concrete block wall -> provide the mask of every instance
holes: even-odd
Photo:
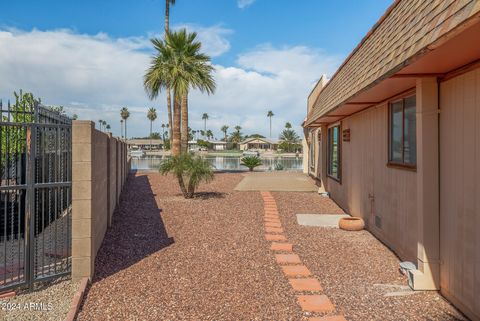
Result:
[[[86,277],[92,278],[94,271],[94,264],[96,255],[101,245],[107,229],[112,223],[114,211],[130,169],[127,159],[127,149],[125,143],[107,134],[95,129],[93,121],[74,121],[72,127],[72,278],[76,280]]]

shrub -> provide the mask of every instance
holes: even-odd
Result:
[[[274,168],[276,171],[280,171],[284,170],[284,166],[280,163],[276,162],[278,163],[275,163]]]
[[[245,166],[250,169],[249,170],[249,171],[253,171],[254,168],[258,166],[262,165],[261,159],[259,157],[255,156],[246,156],[241,159],[241,165]]]
[[[195,191],[202,181],[208,183],[214,179],[213,167],[207,160],[202,158],[199,156],[195,156],[189,153],[183,153],[164,160],[161,164],[159,170],[162,175],[165,175],[171,172],[177,179],[184,198],[193,198]]]

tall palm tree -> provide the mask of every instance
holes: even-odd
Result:
[[[98,120],[99,126],[99,130],[102,131],[103,122],[104,121],[100,119]]]
[[[291,123],[289,122],[288,121],[285,125],[286,130],[287,129],[291,129],[292,127]]]
[[[165,140],[165,128],[166,126],[163,122],[161,126],[162,128],[162,139]]]
[[[167,93],[166,92],[167,100],[168,124],[170,129],[169,132],[169,138],[172,143],[172,136],[173,138],[172,131],[173,128],[172,123],[172,112],[171,95],[171,91],[170,89],[166,89]],[[165,15],[165,38],[169,31],[170,9],[170,5],[175,5],[176,0],[166,0]]]
[[[123,125],[124,121],[122,118],[120,121],[121,126],[120,130],[121,128],[121,138],[123,138]]]
[[[152,136],[152,132],[153,122],[156,120],[157,116],[156,109],[152,107],[151,109],[150,107],[147,113],[147,118],[149,119],[150,123],[150,137]]]
[[[207,120],[209,119],[209,115],[207,113],[203,113],[202,118],[203,121],[204,119],[204,131],[208,130],[206,128],[206,126]]]
[[[128,139],[127,130],[127,119],[129,118],[130,114],[127,107],[123,107],[120,112],[121,117],[124,121],[124,127],[125,139]]]
[[[150,150],[152,146],[152,133],[153,121],[155,121],[157,117],[156,109],[152,107],[148,109],[147,116],[147,117],[150,121],[150,137],[149,135],[150,141]]]
[[[227,131],[229,128],[229,126],[225,125],[221,127],[221,130],[224,134],[224,139],[226,143],[227,140]]]
[[[270,138],[272,138],[272,118],[274,115],[274,114],[270,109],[267,114],[267,118],[268,116],[270,120]]]
[[[103,123],[103,127],[104,131],[105,131],[107,124],[108,123],[104,120],[101,122]]]
[[[107,124],[106,127],[107,132],[110,132],[111,127],[110,124]]]
[[[200,53],[201,43],[196,40],[196,33],[187,33],[186,28],[181,30],[167,33],[165,41],[157,39],[152,39],[152,43],[157,51],[157,55],[153,57],[151,65],[144,77],[144,86],[151,99],[156,97],[161,89],[171,89],[174,93],[173,116],[173,137],[172,154],[177,155],[182,151],[186,152],[188,149],[188,93],[190,89],[197,89],[208,94],[213,93],[215,89],[215,82],[212,75],[214,69],[210,62],[210,57],[204,54]]]

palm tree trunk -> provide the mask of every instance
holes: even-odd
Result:
[[[172,130],[173,132],[172,119],[172,113],[171,98],[171,94],[169,89],[167,89],[167,110],[168,114],[169,130],[169,138],[171,145],[172,143],[173,135]],[[167,1],[168,3],[168,0]]]
[[[181,152],[181,107],[177,97],[177,95],[174,91],[173,121],[172,140],[172,155],[176,156],[180,154]]]
[[[150,150],[152,150],[152,125],[153,121],[150,121]]]
[[[171,93],[169,89],[167,89],[167,110],[168,114],[169,132],[169,139],[172,146],[173,144],[173,135],[172,116],[171,95]],[[169,16],[170,0],[166,0],[165,22],[165,36],[169,30]]]
[[[165,19],[165,32],[168,32],[169,28],[169,14],[170,0],[166,0],[166,4]]]
[[[270,115],[270,138],[272,138],[272,118]]]
[[[207,119],[205,119],[204,122],[204,130],[206,133],[206,125]]]
[[[177,179],[179,183],[180,188],[184,197],[185,198],[189,198],[188,196],[188,192],[186,187],[185,186],[184,180],[182,175],[177,175]]]
[[[127,132],[127,119],[125,119],[125,139],[128,139]]]
[[[181,146],[182,152],[188,152],[188,139],[189,141],[188,134],[188,93],[187,93],[183,96],[181,104]]]

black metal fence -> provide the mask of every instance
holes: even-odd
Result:
[[[46,280],[70,273],[71,267],[71,120],[36,103],[32,106],[18,104],[3,106],[0,100],[0,291],[24,285],[31,287],[35,281]]]

